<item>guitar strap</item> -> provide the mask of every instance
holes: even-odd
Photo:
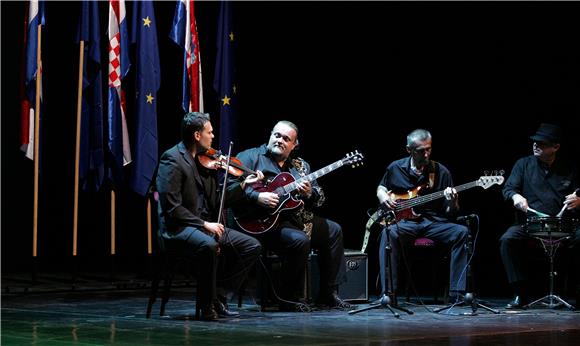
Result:
[[[313,224],[312,219],[313,221],[314,215],[312,212],[305,209],[303,204],[297,213],[297,217],[301,220],[304,226],[303,230],[307,235],[309,239],[311,239]],[[295,167],[301,177],[307,176],[306,167],[302,158],[298,157],[299,158],[293,158],[291,161],[292,166]]]
[[[433,160],[430,161],[431,170],[430,170],[428,178],[429,178],[429,188],[432,189],[435,183],[436,170],[437,166],[435,161]]]
[[[376,212],[371,215],[366,224],[364,237],[363,238],[363,242],[361,250],[361,253],[365,253],[368,243],[370,237],[371,229],[374,223],[378,221],[382,215],[383,211],[379,207]],[[431,168],[428,176],[429,184],[429,188],[433,188],[437,171],[437,165],[435,161],[431,160]]]

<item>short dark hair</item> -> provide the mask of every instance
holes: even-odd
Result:
[[[191,146],[193,143],[193,134],[197,131],[202,131],[206,123],[210,121],[210,115],[206,113],[196,112],[189,112],[184,115],[181,125],[181,132],[182,140],[186,146]]]

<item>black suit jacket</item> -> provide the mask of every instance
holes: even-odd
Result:
[[[182,141],[162,154],[159,165],[156,185],[159,196],[159,202],[158,207],[160,234],[170,237],[180,232],[187,227],[202,229],[204,221],[216,222],[219,205],[219,197],[216,171],[210,171],[198,164]],[[236,201],[245,197],[239,183],[228,186],[226,202]]]

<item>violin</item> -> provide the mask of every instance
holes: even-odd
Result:
[[[228,166],[228,174],[239,177],[245,174],[249,175],[253,174],[257,175],[256,172],[244,166],[243,165],[240,160],[235,157],[230,157],[229,167],[227,163],[227,156],[222,155],[221,151],[211,148],[210,148],[205,152],[197,155],[199,162],[205,167],[209,169],[224,169]]]

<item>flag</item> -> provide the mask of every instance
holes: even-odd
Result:
[[[111,157],[109,176],[115,183],[119,184],[122,180],[122,167],[131,162],[131,156],[128,132],[125,114],[125,96],[122,87],[122,80],[126,75],[130,66],[128,46],[129,40],[125,16],[125,4],[124,0],[109,0],[109,11],[108,34],[109,43],[108,48],[109,63],[108,68],[109,77],[108,84],[108,146]]]
[[[152,1],[135,1],[133,9],[134,17],[132,31],[132,43],[136,45],[136,60],[135,137],[133,173],[130,180],[130,186],[136,192],[145,196],[149,189],[157,163],[158,153],[157,122],[157,93],[160,83],[160,68],[155,17]]]
[[[194,0],[178,0],[175,11],[172,29],[170,33],[170,38],[184,50],[183,75],[182,102],[182,107],[185,112],[194,111],[198,111],[203,112],[203,104],[202,81],[199,43],[194,12]]]
[[[81,12],[77,35],[77,42],[84,41],[83,85],[81,119],[79,176],[83,189],[90,189],[99,190],[104,178],[104,143],[103,120],[102,78],[101,61],[100,38],[100,23],[98,9],[98,2],[85,0],[81,5]]]
[[[29,3],[25,34],[24,35],[25,53],[24,80],[24,94],[21,103],[21,149],[30,160],[34,159],[34,140],[35,122],[36,92],[39,92],[42,98],[42,64],[37,67],[37,53],[38,25],[44,26],[44,1],[33,0]],[[40,90],[36,91],[36,79],[40,77]]]
[[[234,53],[235,37],[232,20],[230,2],[226,1],[222,1],[219,16],[217,34],[217,50],[214,80],[213,86],[218,96],[219,107],[220,111],[219,126],[219,147],[223,152],[227,153],[230,141],[235,140],[236,119],[235,108],[237,104],[237,100],[234,69]]]

